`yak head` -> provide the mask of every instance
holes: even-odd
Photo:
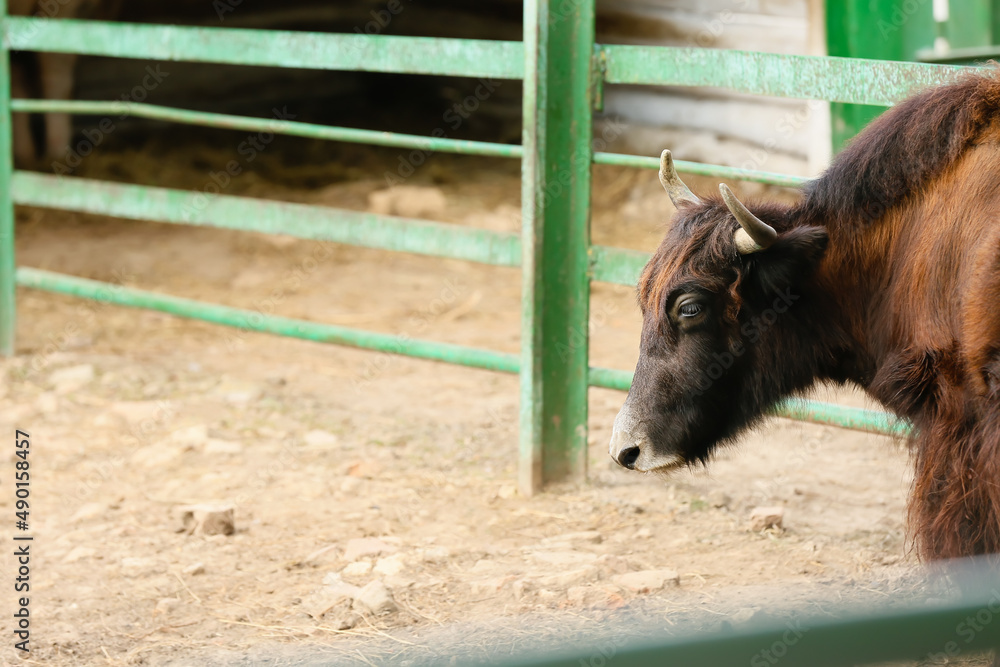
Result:
[[[795,224],[794,209],[777,205],[759,206],[760,218],[745,207],[724,184],[720,186],[721,198],[699,199],[678,179],[669,150],[661,155],[660,180],[678,211],[660,246],[643,271],[637,290],[643,321],[640,355],[627,399],[615,421],[609,453],[623,467],[643,471],[663,471],[705,460],[716,446],[734,438],[741,430],[754,423],[780,397],[812,381],[807,368],[795,370],[789,358],[802,343],[801,328],[793,325],[807,290],[804,284],[824,254],[828,236],[822,227]]]

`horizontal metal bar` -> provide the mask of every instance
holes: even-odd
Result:
[[[814,605],[824,613],[803,614],[801,610],[768,609],[767,620],[747,623],[744,627],[699,632],[660,639],[626,640],[637,629],[633,620],[620,637],[589,645],[586,639],[564,644],[571,647],[553,655],[551,640],[545,654],[515,657],[500,664],[510,667],[578,667],[599,662],[630,667],[754,665],[772,665],[780,662],[781,667],[835,667],[916,660],[920,664],[942,661],[979,662],[971,660],[976,654],[1000,647],[1000,624],[992,623],[1000,606],[1000,581],[987,562],[972,571],[939,562],[934,570],[938,582],[961,580],[965,593],[942,600],[915,600],[906,605],[886,605],[876,608],[846,607],[835,600],[816,600]]]
[[[75,296],[121,306],[151,309],[183,317],[205,321],[246,330],[343,345],[503,372],[518,373],[520,364],[519,356],[459,345],[412,339],[406,336],[377,333],[345,327],[293,319],[179,297],[27,267],[18,267],[16,274],[16,284],[26,287]],[[906,434],[897,421],[881,413],[819,402],[794,399],[776,410],[774,414],[794,419],[823,423],[871,432],[898,435]],[[590,367],[588,385],[628,391],[633,373],[613,369]]]
[[[802,177],[777,173],[701,163],[675,159],[674,163],[678,171],[686,173],[736,180],[748,181],[792,188],[800,187],[811,179]],[[659,157],[651,157],[601,152],[594,154],[594,163],[601,164],[632,167],[648,169],[659,169]]]
[[[636,286],[640,274],[650,257],[649,253],[606,246],[592,245],[590,251],[592,280],[630,286]]]
[[[151,309],[182,317],[210,322],[249,331],[262,332],[320,342],[331,343],[503,372],[517,373],[519,364],[518,356],[452,344],[413,339],[406,336],[371,332],[344,327],[276,316],[255,311],[229,307],[118,285],[70,276],[21,266],[16,273],[17,284],[26,287],[75,296],[121,306]]]
[[[4,20],[6,45],[9,49],[83,54],[88,55],[172,61],[184,61],[326,70],[343,70],[460,76],[521,80],[525,71],[521,42],[490,40],[481,40],[289,31],[194,27],[19,17],[9,17]]]
[[[752,52],[696,48],[621,45],[603,45],[602,49],[607,62],[606,83],[717,87],[750,94],[874,105],[891,105],[926,87],[952,81],[966,69],[954,66],[828,57],[786,55]]]
[[[16,204],[175,224],[186,224],[252,231],[471,261],[502,266],[518,266],[520,261],[520,240],[517,235],[457,225],[402,218],[340,209],[235,196],[115,183],[79,178],[64,178],[16,170],[13,176],[11,190]],[[206,190],[219,191],[212,175],[206,175]],[[214,179],[231,178],[222,167]]]
[[[422,136],[370,130],[328,126],[308,123],[187,110],[143,103],[70,100],[36,100],[16,99],[11,101],[11,109],[16,112],[39,113],[65,113],[85,115],[104,116],[117,120],[134,117],[225,129],[255,132],[268,132],[283,135],[422,150],[429,152],[440,152],[497,157],[520,158],[523,152],[521,145],[516,145]]]
[[[910,434],[912,429],[908,422],[899,419],[888,413],[805,399],[794,398],[785,400],[770,411],[773,416],[808,422],[835,426],[843,428],[898,437],[904,437]],[[591,367],[588,383],[592,386],[628,391],[632,383],[633,373],[615,369],[597,368]]]

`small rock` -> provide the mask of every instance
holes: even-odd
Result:
[[[612,581],[616,584],[635,592],[647,592],[659,590],[668,585],[679,585],[680,581],[679,575],[675,570],[649,570],[626,573],[612,577]]]
[[[597,580],[600,576],[597,567],[589,565],[582,568],[561,572],[557,574],[539,577],[535,579],[541,587],[549,589],[563,589]]]
[[[634,537],[637,539],[648,539],[652,537],[652,531],[647,527],[642,527],[637,530]]]
[[[398,551],[398,547],[387,543],[377,538],[356,538],[348,541],[345,548],[344,559],[348,561],[356,561],[363,557],[372,556],[378,556],[382,554],[391,554]]]
[[[435,547],[429,547],[418,551],[418,554],[422,561],[426,563],[440,563],[447,562],[451,556],[450,550],[445,547],[437,546]]]
[[[93,380],[95,376],[94,366],[88,364],[59,369],[50,375],[49,380],[58,394],[66,394],[77,390]]]
[[[395,554],[379,559],[376,563],[373,569],[374,573],[383,576],[391,576],[399,574],[405,569],[405,565],[403,561],[403,554]]]
[[[220,396],[227,402],[235,404],[246,404],[257,400],[261,397],[263,393],[260,387],[252,384],[230,381],[225,381],[213,390],[214,395]]]
[[[91,502],[80,506],[70,519],[71,522],[75,522],[94,518],[104,513],[108,509],[103,503]]]
[[[194,576],[203,575],[206,571],[205,564],[198,562],[187,567],[182,570],[182,574],[189,576]]]
[[[163,615],[168,615],[180,606],[181,602],[178,598],[163,598],[158,601],[154,610],[154,615],[162,614]]]
[[[334,449],[338,447],[339,439],[336,435],[327,431],[319,430],[311,430],[305,434],[303,439],[305,443],[310,449],[325,450]]]
[[[242,443],[213,438],[210,438],[205,441],[203,452],[207,455],[236,455],[243,453],[244,447]]]
[[[389,591],[381,581],[376,580],[371,582],[355,594],[354,599],[355,605],[376,615],[393,612],[397,610],[398,608]]]
[[[510,499],[515,497],[519,494],[518,489],[515,485],[505,484],[507,485],[501,485],[498,490],[497,495],[500,499]]]
[[[221,505],[204,504],[186,506],[179,508],[184,531],[189,534],[220,535],[231,535],[235,533],[235,523],[234,519],[235,507],[231,505]]]
[[[359,577],[363,577],[369,574],[372,570],[372,563],[368,560],[361,560],[350,563],[341,570],[341,575],[354,578]]]
[[[339,580],[339,576],[330,580],[329,575],[324,580],[324,585],[303,599],[302,604],[304,610],[315,619],[319,619],[336,607],[343,606],[345,613],[350,606],[350,601],[362,590],[357,587]]]
[[[97,554],[97,550],[91,547],[77,546],[70,551],[63,559],[63,562],[68,563],[74,563],[84,559],[91,558]]]
[[[567,593],[567,597],[569,601],[577,605],[584,606],[608,605],[611,600],[621,599],[616,590],[607,586],[595,585],[582,585],[570,587]]]
[[[781,529],[783,524],[784,507],[757,507],[752,510],[750,516],[750,529],[755,532],[761,531],[770,528],[774,528]]]

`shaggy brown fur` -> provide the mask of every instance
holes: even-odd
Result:
[[[789,284],[801,297],[790,317],[781,318],[731,373],[740,373],[738,396],[716,397],[737,403],[733,427],[715,438],[723,441],[756,420],[777,399],[806,389],[818,379],[857,383],[886,407],[911,420],[918,429],[913,441],[916,474],[910,508],[911,524],[924,557],[932,559],[1000,552],[1000,90],[997,69],[919,94],[882,115],[843,151],[824,175],[808,187],[799,205],[750,204],[750,209],[780,232],[777,245],[757,255],[738,256],[731,239],[736,224],[717,197],[683,209],[640,279],[639,300],[645,314],[644,353],[652,353],[654,332],[668,342],[680,335],[665,316],[671,299],[682,286],[695,284],[720,297],[727,346],[740,334],[735,326],[767,300],[762,298]],[[700,418],[717,418],[711,408],[701,408]]]

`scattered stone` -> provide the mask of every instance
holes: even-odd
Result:
[[[66,394],[77,390],[95,379],[95,371],[93,366],[89,364],[84,364],[60,369],[55,371],[50,375],[49,380],[57,394]]]
[[[634,537],[637,539],[648,539],[652,537],[652,531],[648,527],[644,527],[637,530]]]
[[[235,507],[231,505],[200,504],[180,507],[183,528],[188,534],[219,535],[231,535],[235,533],[235,523],[234,519]]]
[[[205,441],[203,452],[207,455],[236,455],[243,453],[244,447],[242,443],[213,438],[210,438]]]
[[[205,574],[206,570],[204,563],[198,562],[187,567],[182,570],[182,574],[189,576],[196,576]]]
[[[437,218],[443,213],[446,207],[446,199],[443,192],[437,187],[399,185],[391,188],[373,192],[368,195],[369,211],[384,215],[396,215],[406,217],[424,217]]]
[[[341,574],[344,576],[353,578],[367,576],[372,570],[372,563],[368,560],[361,560],[350,563],[342,569]]]
[[[588,565],[581,568],[562,572],[552,575],[537,577],[536,580],[541,587],[549,589],[564,589],[593,581],[599,578],[598,568],[592,565]]]
[[[371,582],[354,595],[355,608],[366,610],[373,614],[378,615],[396,611],[398,608],[385,584],[377,580]]]
[[[382,554],[391,554],[399,551],[397,547],[377,538],[356,538],[348,541],[345,548],[344,559],[352,562],[364,557],[373,556],[378,556]]]
[[[532,558],[537,561],[543,563],[560,566],[580,565],[595,562],[599,556],[590,552],[574,551],[536,551],[531,554]]]
[[[91,502],[80,506],[70,519],[70,522],[76,522],[97,517],[104,513],[108,509],[103,503]]]
[[[781,529],[783,525],[784,507],[773,506],[775,507],[757,507],[752,510],[750,516],[750,529],[756,532],[771,528]]]
[[[497,493],[497,497],[501,499],[510,499],[515,497],[519,494],[518,489],[515,485],[506,484],[500,486]]]
[[[373,569],[374,573],[383,576],[392,576],[400,574],[405,568],[405,564],[403,561],[403,554],[396,554],[382,558],[377,561]]]
[[[154,610],[154,615],[168,615],[177,609],[181,604],[181,600],[177,598],[163,598],[158,601]]]
[[[576,605],[585,606],[610,605],[612,601],[616,602],[621,599],[616,589],[607,586],[595,585],[580,585],[571,587],[567,592],[567,597],[570,602]]]
[[[337,448],[339,444],[339,438],[334,434],[327,431],[319,430],[311,430],[305,434],[303,439],[305,443],[310,449],[323,450],[328,450]]]
[[[91,558],[97,554],[97,550],[91,547],[77,546],[70,551],[63,559],[63,563],[74,563],[84,559]]]
[[[360,591],[358,587],[342,581],[337,573],[330,573],[324,579],[324,585],[303,599],[302,604],[304,610],[315,619],[319,619],[336,607],[341,606],[345,612],[350,608],[351,602]]]
[[[418,551],[418,555],[424,563],[443,563],[448,561],[452,555],[449,548],[438,546],[421,549]]]
[[[680,582],[679,574],[673,570],[660,569],[662,570],[649,570],[626,573],[612,577],[612,581],[616,584],[634,592],[648,592],[660,590],[668,585],[677,586]]]
[[[226,380],[213,390],[214,395],[220,396],[227,402],[235,404],[245,404],[253,402],[259,399],[263,393],[260,387],[252,384],[230,381]]]

